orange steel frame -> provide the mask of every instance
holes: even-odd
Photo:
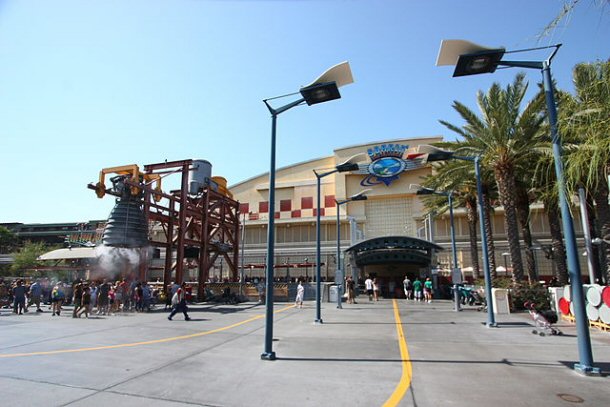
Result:
[[[146,175],[181,174],[181,189],[168,194],[152,188],[147,184],[133,184],[144,190],[144,213],[149,223],[158,222],[164,232],[165,241],[155,241],[151,235],[149,238],[151,245],[165,250],[165,262],[163,278],[166,287],[172,280],[179,284],[184,281],[185,259],[185,247],[199,248],[199,255],[197,259],[198,270],[198,298],[204,298],[204,285],[208,280],[210,271],[218,257],[222,255],[229,268],[231,281],[238,281],[238,272],[239,230],[240,226],[239,215],[239,203],[227,196],[206,187],[195,196],[188,194],[188,177],[192,164],[192,160],[177,161],[145,165],[144,170]],[[147,262],[144,262],[139,271],[141,280],[146,278]],[[171,280],[174,271],[176,277]],[[131,184],[131,180],[125,182]]]

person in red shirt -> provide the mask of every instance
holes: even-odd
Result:
[[[183,282],[179,289],[176,292],[172,298],[172,310],[167,319],[171,321],[173,316],[178,312],[182,312],[186,321],[191,320],[187,313],[188,309],[186,302],[186,284],[187,283]]]

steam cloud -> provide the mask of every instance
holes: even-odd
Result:
[[[138,267],[149,258],[151,257],[152,247],[134,248],[115,247],[100,245],[95,248],[95,253],[98,261],[95,275],[98,278],[108,278],[112,279],[119,275],[122,277],[127,278],[137,275]]]

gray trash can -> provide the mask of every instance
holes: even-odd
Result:
[[[338,302],[337,301],[338,290],[338,286],[337,285],[333,285],[329,287],[329,302],[334,303]]]

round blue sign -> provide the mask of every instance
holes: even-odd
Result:
[[[397,176],[399,174],[405,169],[406,163],[401,159],[394,157],[385,157],[374,161],[370,165],[369,163],[368,172],[371,174],[381,178],[385,178]]]

